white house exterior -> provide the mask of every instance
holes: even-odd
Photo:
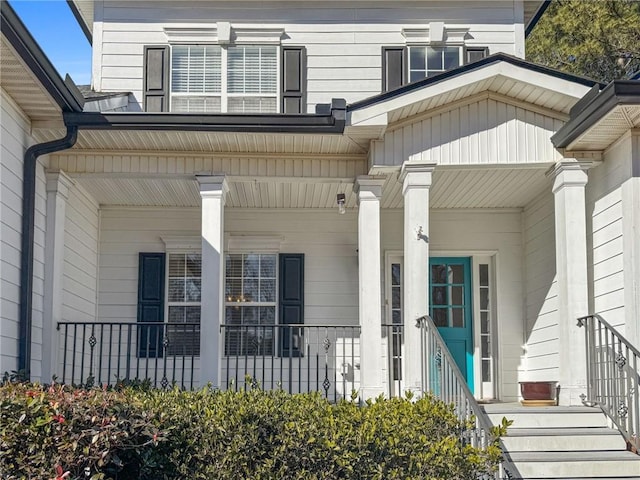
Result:
[[[357,390],[363,398],[421,389],[421,345],[415,319],[429,313],[441,330],[476,398],[508,402],[519,399],[518,381],[559,381],[561,405],[579,405],[587,384],[583,331],[576,326],[577,317],[598,312],[637,346],[640,342],[640,88],[635,81],[606,86],[523,61],[525,31],[544,1],[305,2],[77,2],[72,3],[93,43],[93,90],[100,93],[84,103],[75,86],[60,80],[6,3],[2,3],[2,265],[0,371],[29,368],[31,378],[110,382],[117,376],[222,387],[243,380],[245,372],[293,390],[316,389],[341,396]],[[37,159],[34,215],[32,308],[21,314],[21,198],[25,148],[68,135],[67,143]],[[200,326],[174,327],[170,341],[151,327],[139,328],[143,321]],[[343,193],[345,214],[338,213],[337,197]],[[290,325],[309,325],[303,335]]]

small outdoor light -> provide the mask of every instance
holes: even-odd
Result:
[[[339,214],[344,214],[346,211],[345,205],[346,201],[346,198],[344,193],[338,193],[336,199],[338,207]]]

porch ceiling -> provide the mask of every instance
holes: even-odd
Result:
[[[550,189],[550,180],[544,175],[549,165],[535,165],[528,168],[456,168],[442,167],[435,171],[430,200],[431,208],[445,209],[466,208],[518,208],[526,205],[541,192]],[[346,193],[347,208],[356,208],[356,197],[353,191],[354,178],[305,178],[228,176],[229,190],[226,206],[233,208],[335,208],[337,193]],[[131,206],[200,207],[200,196],[198,186],[194,176],[162,176],[136,175],[118,176],[82,174],[74,176],[77,183],[84,188],[102,205]],[[398,171],[387,174],[381,205],[383,209],[403,208],[402,183],[398,181]]]
[[[0,55],[0,83],[6,92],[21,108],[31,120],[49,120],[53,118],[60,118],[61,109],[36,79],[30,69],[25,66],[16,52],[3,35],[1,40]]]

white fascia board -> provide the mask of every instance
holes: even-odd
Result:
[[[577,100],[583,97],[590,89],[589,87],[543,73],[516,66],[506,62],[499,62],[444,80],[387,100],[350,112],[350,125],[371,125],[387,126],[388,113],[406,106],[480,82],[501,76],[516,81],[542,88],[571,97]]]

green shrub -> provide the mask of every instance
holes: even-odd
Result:
[[[484,451],[461,445],[458,435],[466,426],[459,423],[450,407],[428,396],[415,401],[407,399],[379,399],[361,406],[347,401],[332,406],[318,394],[290,395],[280,391],[266,392],[256,389],[233,393],[204,389],[197,392],[141,390],[126,387],[118,391],[73,389],[55,386],[44,389],[37,385],[7,384],[0,388],[0,470],[6,479],[50,479],[69,471],[69,479],[84,478],[87,471],[91,479],[218,479],[223,480],[260,479],[471,479],[496,467],[501,452],[495,445]]]

